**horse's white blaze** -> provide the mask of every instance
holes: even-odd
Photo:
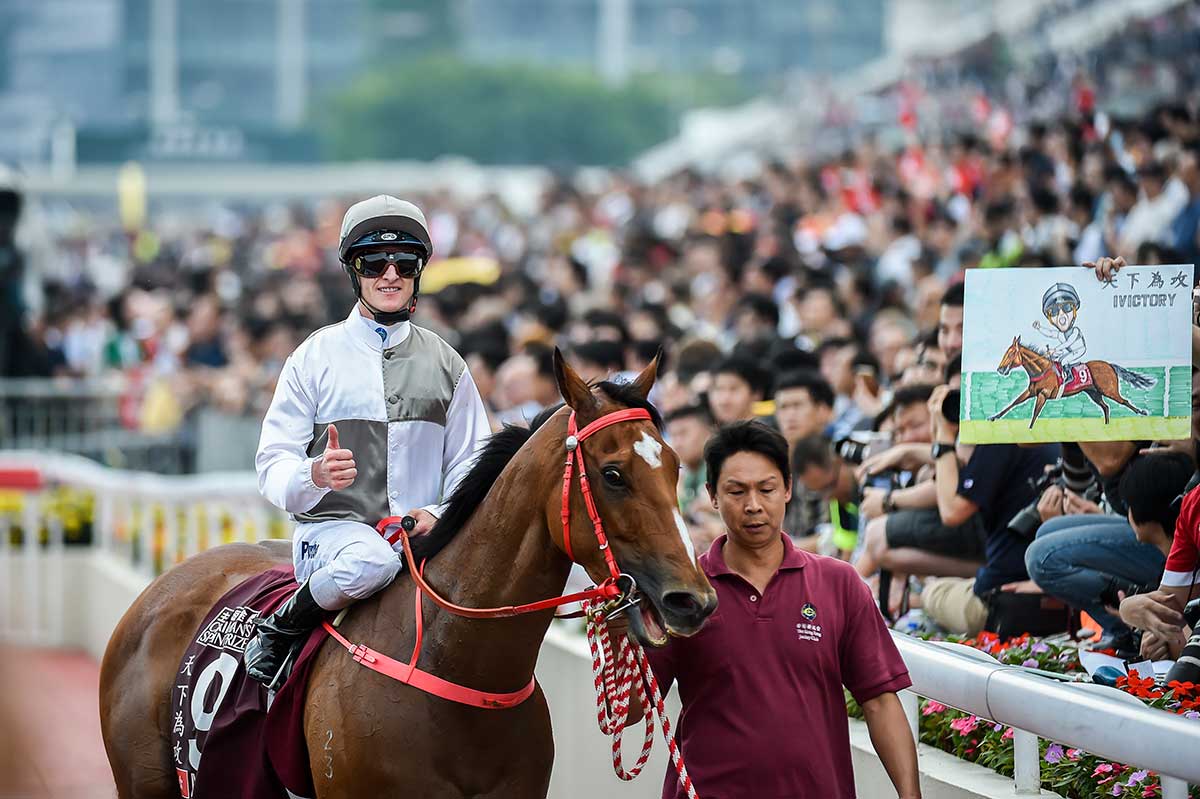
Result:
[[[674,515],[678,531],[690,559],[694,562],[696,558],[695,550],[685,522],[679,510],[675,510]]]
[[[652,468],[658,468],[662,465],[661,454],[663,444],[651,436],[646,431],[642,431],[642,439],[633,445],[634,452],[638,455]]]

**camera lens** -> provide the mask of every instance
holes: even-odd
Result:
[[[941,412],[944,418],[949,422],[956,425],[960,422],[960,411],[961,393],[959,389],[949,390],[944,399],[941,408]]]

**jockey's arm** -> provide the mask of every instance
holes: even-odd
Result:
[[[272,504],[290,513],[302,513],[313,508],[330,489],[318,487],[312,479],[313,458],[308,457],[307,448],[313,437],[316,418],[316,405],[313,392],[302,375],[293,355],[286,360],[279,377],[271,404],[264,418],[255,462],[260,492]]]
[[[468,370],[464,370],[448,407],[443,450],[442,475],[442,503],[427,505],[423,509],[440,518],[444,510],[446,502],[471,467],[477,452],[492,431],[480,393]]]
[[[1081,332],[1078,328],[1072,328],[1066,335],[1066,340],[1059,352],[1061,359],[1065,362],[1072,362],[1080,360],[1086,352],[1086,343]]]
[[[1034,322],[1033,329],[1041,336],[1055,342],[1061,342],[1061,336],[1056,328],[1049,328],[1041,326],[1040,322]]]

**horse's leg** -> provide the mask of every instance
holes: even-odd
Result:
[[[1110,418],[1110,410],[1106,403],[1103,401],[1103,397],[1099,390],[1093,387],[1085,390],[1083,393],[1103,410],[1104,418],[1104,422],[1108,425]]]
[[[1031,384],[1015,399],[1005,408],[1001,411],[989,417],[987,421],[995,421],[1001,418],[1017,406],[1030,398],[1033,394]]]
[[[1031,430],[1047,400],[1046,395],[1038,392],[1036,399],[1035,406],[1029,426]]]
[[[102,735],[120,799],[167,799],[180,796],[169,743],[170,720],[162,717],[169,714],[174,671],[186,644],[177,630],[178,640],[170,640],[171,626],[164,628],[151,611],[154,595],[148,591],[131,607],[114,632],[102,662],[100,696]],[[174,664],[167,666],[168,652],[176,656]]]
[[[1119,379],[1115,370],[1106,362],[1103,369],[1093,369],[1093,379],[1096,386],[1103,395],[1126,407],[1138,415],[1147,416],[1148,412],[1135,406],[1121,394]]]

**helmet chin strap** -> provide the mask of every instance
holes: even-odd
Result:
[[[350,275],[358,301],[371,313],[374,320],[379,324],[390,325],[409,320],[416,307],[419,290],[420,276],[414,278],[413,291],[409,304],[405,308],[398,311],[380,311],[367,302],[363,296],[361,288],[361,282],[351,270]]]

